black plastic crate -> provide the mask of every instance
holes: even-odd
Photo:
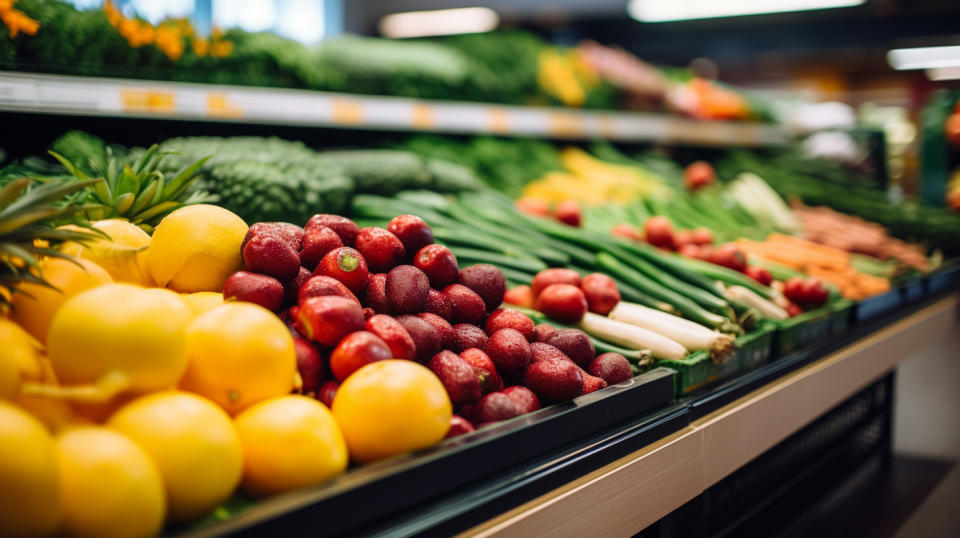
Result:
[[[653,410],[666,407],[673,400],[674,370],[657,368],[617,385],[443,442],[435,447],[354,468],[342,476],[327,483],[281,495],[250,506],[224,521],[182,530],[181,536],[218,536],[245,533],[269,534],[284,533],[322,535],[340,535],[422,502],[448,494],[466,485],[631,419],[644,416]]]

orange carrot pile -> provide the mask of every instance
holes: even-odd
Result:
[[[856,271],[852,266],[849,252],[803,239],[781,234],[771,234],[764,242],[742,239],[736,241],[738,248],[748,256],[761,258],[784,265],[812,276],[817,277],[836,286],[844,297],[857,300],[889,291],[891,282],[885,278],[868,275]]]
[[[877,223],[868,222],[858,217],[847,215],[826,207],[809,207],[795,200],[791,205],[794,213],[803,224],[805,238],[815,242],[849,252],[865,254],[883,260],[893,258],[908,266],[924,271],[930,270],[928,261],[920,247],[889,236],[886,229]]]

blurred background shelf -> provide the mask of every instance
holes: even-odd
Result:
[[[744,122],[698,121],[662,114],[618,112],[591,112],[559,108],[506,106],[478,103],[435,101],[286,89],[162,82],[156,81],[2,72],[0,76],[0,110],[27,113],[241,123],[348,129],[532,136],[571,140],[603,139],[624,142],[650,142],[700,146],[774,146],[786,144],[791,138],[787,129],[776,125]]]

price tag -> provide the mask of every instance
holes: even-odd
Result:
[[[614,139],[616,132],[614,121],[612,117],[608,115],[602,115],[597,118],[597,129],[598,133],[602,139],[609,140]]]
[[[230,100],[228,94],[217,92],[209,92],[206,100],[207,108],[207,115],[214,117],[239,118],[244,116],[244,112],[242,108],[234,105]]]
[[[578,114],[552,112],[549,116],[548,132],[551,136],[566,137],[582,137],[584,133],[583,118]]]
[[[163,91],[136,89],[121,89],[121,101],[124,112],[171,113],[175,111],[175,94],[171,91]]]
[[[493,108],[488,110],[489,120],[488,118],[489,131],[496,133],[508,133],[510,130],[510,118],[508,112],[502,109]]]
[[[435,125],[435,116],[434,109],[428,105],[420,104],[415,104],[413,107],[411,123],[413,127],[420,129],[432,129]]]
[[[331,103],[332,107],[332,118],[333,122],[343,124],[355,125],[363,123],[363,105],[359,102],[347,99],[333,99]]]

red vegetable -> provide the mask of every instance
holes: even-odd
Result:
[[[602,315],[607,315],[616,305],[621,299],[621,295],[614,280],[607,275],[600,273],[592,273],[583,278],[581,288],[586,298],[588,305],[590,311]]]
[[[716,180],[716,176],[713,166],[704,161],[696,161],[687,166],[684,172],[684,177],[685,185],[688,190],[694,191],[714,183]]]
[[[552,284],[543,290],[537,298],[537,305],[539,310],[548,316],[562,323],[572,323],[580,321],[586,312],[588,305],[585,295],[581,289],[569,284]]]
[[[750,266],[746,268],[745,273],[749,277],[766,286],[770,286],[773,280],[772,275],[768,269],[756,266]]]
[[[671,224],[667,218],[662,216],[654,216],[647,219],[644,225],[644,235],[647,242],[658,247],[670,250],[676,250],[676,244],[674,235]]]
[[[557,204],[554,211],[554,217],[561,222],[568,225],[578,227],[581,225],[582,217],[580,206],[576,201],[570,200]]]
[[[742,272],[746,270],[747,266],[746,257],[733,243],[726,243],[711,250],[707,257],[707,261],[719,265]]]

